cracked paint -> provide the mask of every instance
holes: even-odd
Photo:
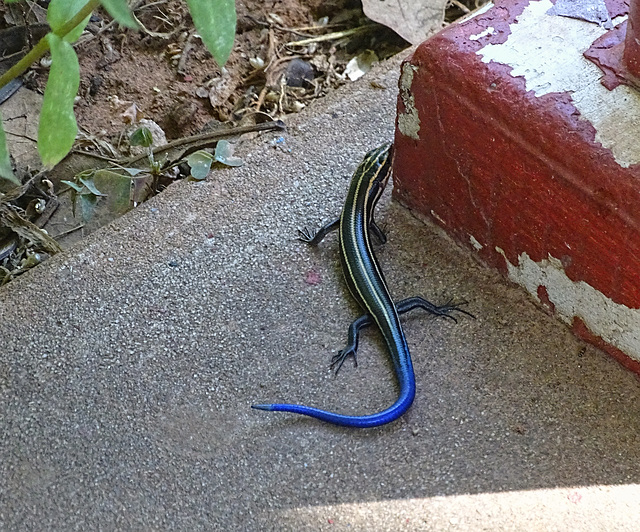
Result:
[[[439,216],[434,210],[431,210],[430,212],[433,217],[434,218],[440,222],[443,226],[445,226],[447,225],[444,219]]]
[[[482,39],[484,37],[494,35],[496,32],[495,28],[491,27],[487,27],[486,29],[479,33],[474,35],[470,35],[469,38],[470,40],[475,41]]]
[[[553,5],[550,0],[531,1],[514,24],[510,25],[511,34],[503,44],[488,44],[476,52],[484,63],[495,62],[511,66],[511,76],[524,78],[527,91],[532,91],[539,97],[554,93],[568,93],[582,120],[590,122],[596,131],[596,141],[609,150],[618,164],[625,168],[640,162],[640,137],[637,132],[640,121],[640,92],[623,85],[610,91],[601,84],[602,73],[598,67],[584,57],[583,53],[589,49],[594,40],[605,34],[607,30],[601,26],[582,20],[545,14]],[[617,17],[613,22],[617,25],[627,17]],[[544,28],[544,40],[540,39],[541,28]]]
[[[402,64],[402,71],[400,79],[400,95],[404,108],[404,112],[398,113],[397,120],[398,130],[404,135],[419,141],[420,118],[415,105],[414,96],[412,92],[412,86],[414,74],[419,68],[408,63]]]
[[[544,287],[549,301],[553,304],[557,316],[570,325],[573,323],[574,317],[580,318],[592,333],[623,352],[636,361],[640,361],[640,309],[633,309],[615,302],[583,281],[572,281],[566,274],[560,260],[550,255],[539,262],[534,262],[525,251],[518,258],[518,265],[512,265],[501,248],[496,247],[496,251],[502,255],[505,260],[510,280],[524,287],[536,301],[540,302],[539,291],[540,287]]]
[[[472,246],[478,251],[482,250],[484,246],[472,235],[469,235],[469,239]]]

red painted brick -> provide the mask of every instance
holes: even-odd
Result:
[[[553,313],[555,309],[555,305],[549,300],[549,296],[547,291],[544,286],[538,286],[537,291],[537,295],[539,299],[541,304],[548,312]]]
[[[490,42],[496,44],[505,42],[516,19],[530,2],[497,2],[494,8],[464,23],[451,26],[419,46],[403,67],[403,72],[414,71],[410,88],[401,82],[398,110],[399,120],[414,107],[419,120],[418,140],[404,133],[401,125],[396,128],[394,175],[395,198],[444,227],[456,240],[476,251],[487,264],[507,272],[504,256],[514,266],[524,252],[536,263],[551,256],[560,260],[570,281],[582,281],[616,303],[636,310],[640,303],[640,164],[624,168],[596,138],[596,129],[581,116],[568,93],[554,93],[538,96],[526,90],[523,78],[512,76],[510,67],[494,62],[484,63],[476,52]],[[493,27],[495,32],[481,41],[469,38]],[[540,299],[552,308],[545,289]],[[540,28],[541,45],[544,45],[544,28]]]

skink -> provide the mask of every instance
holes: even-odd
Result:
[[[307,406],[294,404],[258,404],[251,407],[259,410],[290,412],[310,416],[332,424],[359,428],[376,427],[396,420],[408,410],[414,400],[416,387],[412,362],[403,330],[397,315],[419,307],[432,314],[456,319],[450,315],[452,311],[470,314],[452,304],[437,306],[419,297],[410,298],[394,305],[371,244],[370,231],[384,242],[385,237],[374,221],[374,209],[390,177],[392,164],[392,145],[386,144],[369,152],[354,174],[348,192],[340,218],[328,224],[314,235],[301,230],[301,239],[313,245],[319,243],[329,231],[339,228],[340,255],[344,277],[353,296],[367,313],[353,322],[349,329],[349,341],[346,347],[333,358],[332,365],[337,371],[348,356],[356,356],[359,330],[375,322],[381,331],[392,359],[400,388],[399,398],[388,408],[375,414],[359,416],[343,415]]]

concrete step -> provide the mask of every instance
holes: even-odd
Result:
[[[582,54],[609,30],[594,22],[548,14],[553,5],[549,0],[500,2],[447,29],[422,44],[402,66],[396,136],[395,196],[403,203],[435,222],[487,263],[524,287],[535,300],[570,326],[577,335],[607,350],[628,368],[640,373],[640,134],[640,93],[622,84],[610,90],[602,85],[603,72]],[[622,11],[613,12],[614,24],[621,20]]]

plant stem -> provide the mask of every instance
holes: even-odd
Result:
[[[43,37],[20,61],[0,76],[0,89],[4,86],[11,80],[16,78],[26,71],[30,66],[41,58],[49,49],[48,41]],[[57,31],[53,33],[62,38],[77,26],[100,5],[100,0],[88,0],[87,4],[71,19],[66,23]]]

